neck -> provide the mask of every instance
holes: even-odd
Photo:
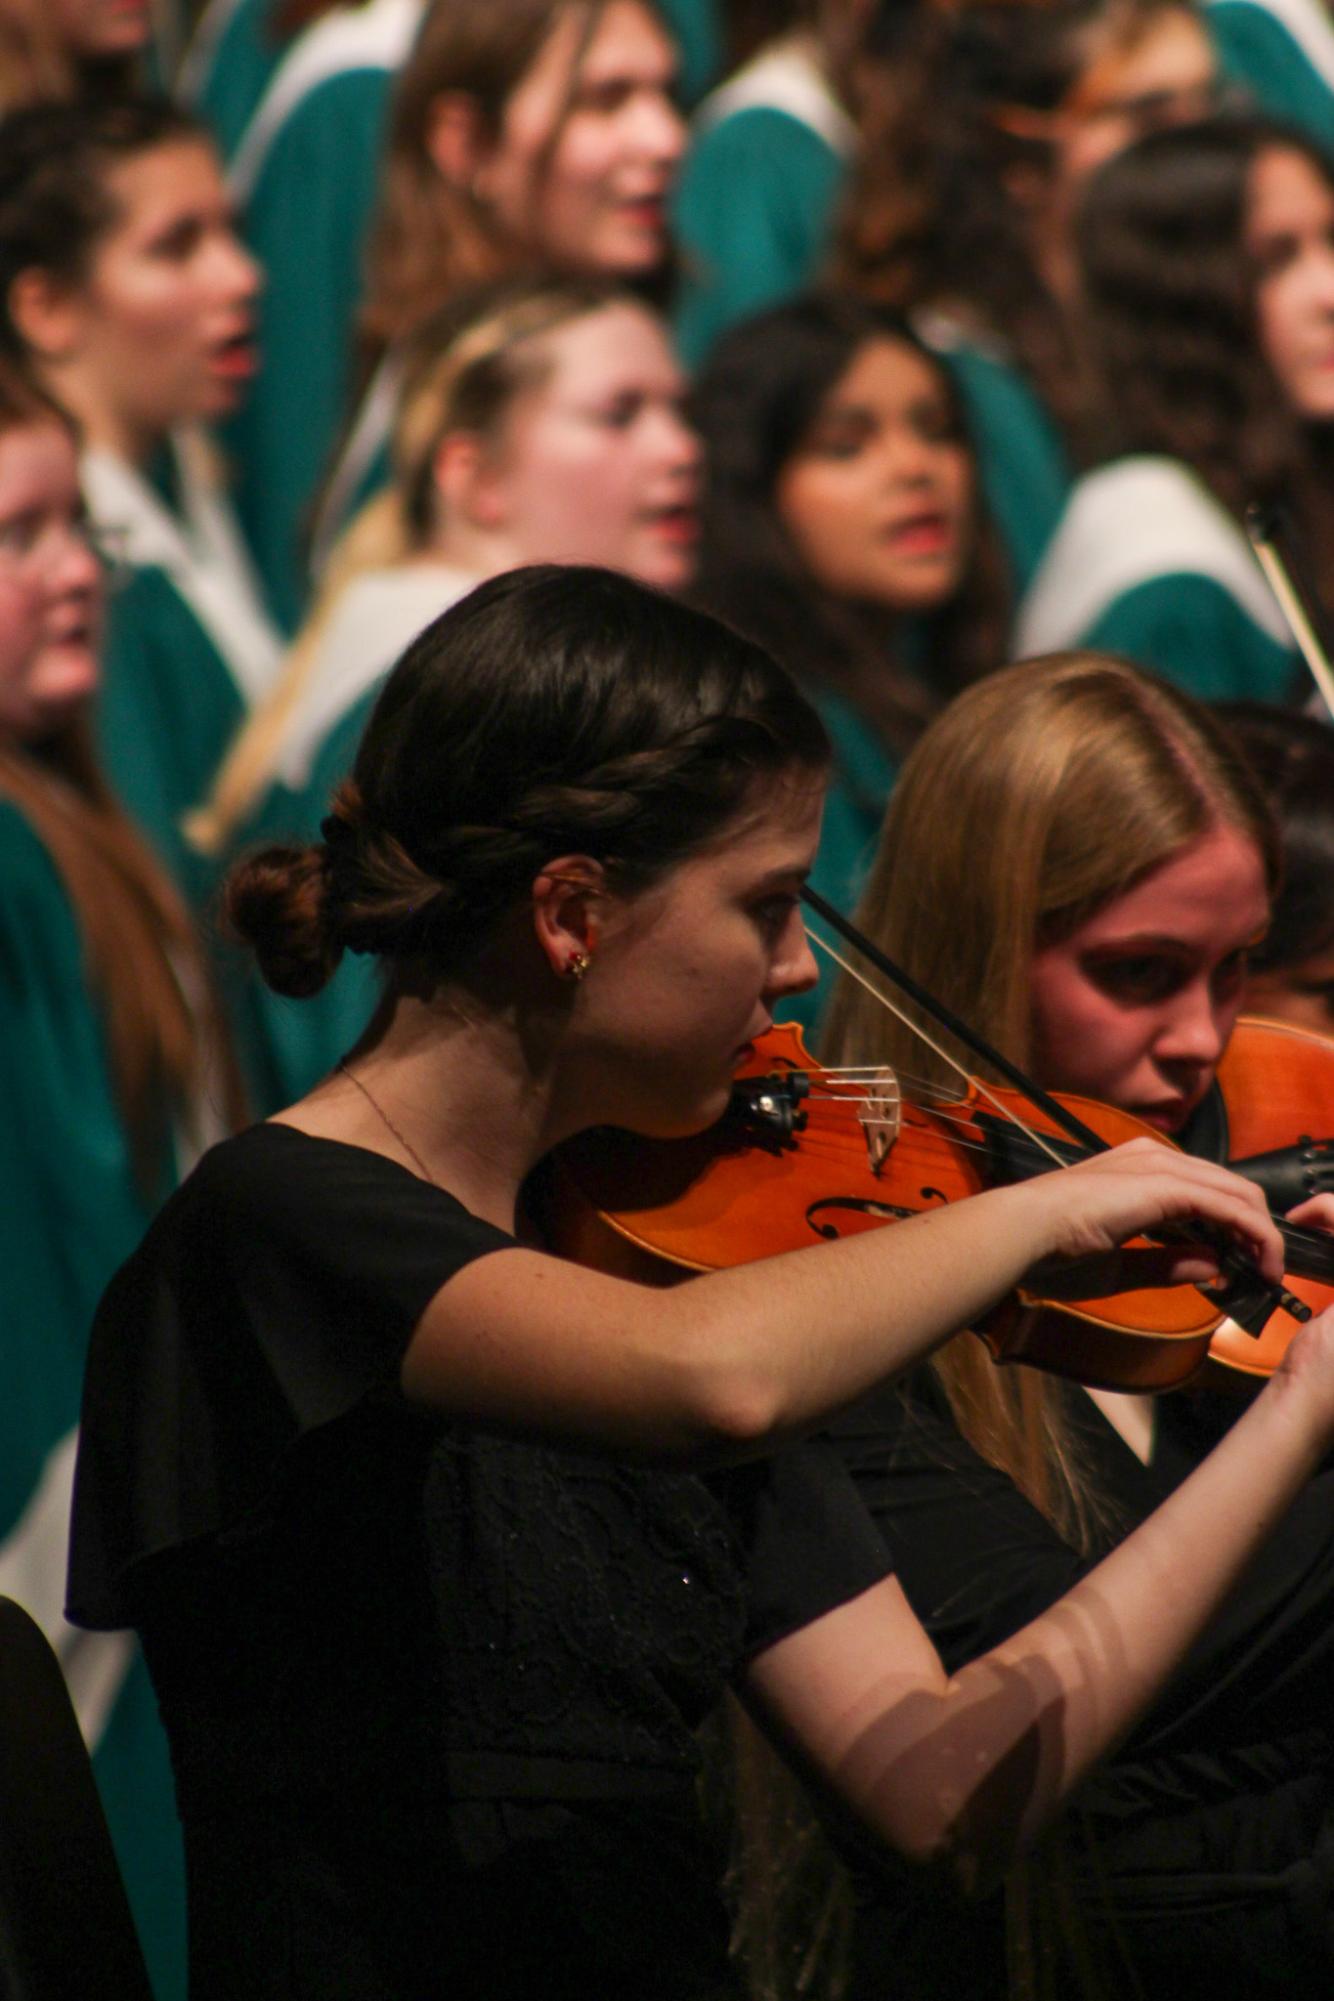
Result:
[[[562,1113],[554,1066],[536,1054],[551,1038],[513,1013],[485,1011],[465,996],[424,1000],[401,996],[387,1000],[345,1064],[281,1119],[301,1129],[379,1152],[430,1178],[479,1217],[512,1231],[519,1188],[536,1161],[581,1123]]]
[[[86,446],[105,452],[141,471],[147,469],[166,435],[157,427],[139,423],[102,391],[81,366],[49,365],[43,372],[44,383],[58,403],[74,418]]]
[[[528,559],[507,533],[484,528],[457,516],[438,530],[423,557],[484,580],[521,565]]]

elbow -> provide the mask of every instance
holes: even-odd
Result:
[[[900,1830],[894,1845],[897,1857],[927,1894],[941,1902],[972,1903],[983,1901],[1001,1886],[1013,1858],[1008,1842],[982,1846],[967,1837],[959,1825],[942,1823],[932,1826],[917,1825],[906,1831]]]
[[[712,1347],[707,1354],[696,1350],[679,1358],[678,1391],[686,1428],[697,1450],[737,1457],[762,1450],[787,1431],[788,1412],[778,1383],[749,1357],[732,1361]]]
[[[937,1787],[914,1792],[909,1787],[894,1800],[888,1820],[876,1815],[879,1836],[893,1851],[900,1865],[930,1894],[955,1903],[973,1903],[984,1899],[1000,1888],[1016,1859],[1020,1844],[1019,1819],[973,1792],[963,1793]]]
[[[779,1401],[764,1384],[707,1371],[704,1378],[693,1383],[687,1392],[688,1424],[698,1449],[707,1453],[741,1457],[757,1452],[774,1442],[782,1429],[782,1412]]]

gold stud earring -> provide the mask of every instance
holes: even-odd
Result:
[[[576,951],[564,967],[565,977],[580,983],[587,973],[592,963],[590,955],[583,951]]]

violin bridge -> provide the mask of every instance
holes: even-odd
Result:
[[[858,1116],[863,1126],[869,1161],[873,1172],[879,1172],[899,1134],[903,1111],[901,1088],[895,1072],[886,1067],[878,1072],[868,1087],[864,1101],[858,1108]]]

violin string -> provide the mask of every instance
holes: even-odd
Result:
[[[835,1087],[827,1095],[838,1095],[838,1085],[847,1086],[847,1095],[854,1095],[857,1089],[872,1091],[888,1077],[913,1085],[915,1098],[932,1098],[942,1103],[966,1104],[956,1087],[944,1085],[905,1068],[883,1064],[876,1068],[859,1072],[836,1073],[820,1070],[821,1085],[828,1076],[836,1079]]]
[[[977,1078],[898,1003],[881,990],[809,924],[804,928],[809,941],[885,1008],[966,1082],[972,1084],[1001,1117],[1017,1127],[1032,1145],[1059,1167],[1069,1164],[1046,1138],[1031,1127],[1014,1109],[998,1101],[983,1079]],[[1276,1217],[1286,1244],[1306,1253],[1320,1270],[1309,1274],[1334,1277],[1334,1250],[1324,1232],[1313,1232]],[[873,1084],[882,1079],[888,1066],[825,1066],[825,1076],[840,1076]],[[939,1142],[944,1155],[955,1145],[986,1151],[986,1141],[957,1137]],[[906,1081],[914,1081],[945,1096],[942,1087],[904,1072],[890,1072]],[[968,1115],[938,1109],[933,1115],[963,1126]],[[893,1120],[863,1120],[863,1124],[895,1124]],[[821,1095],[838,1102],[840,1093],[833,1091]],[[923,1136],[916,1131],[915,1138],[922,1144]]]
[[[1302,1256],[1304,1262],[1298,1275],[1334,1283],[1334,1241],[1327,1232],[1288,1222],[1276,1216],[1287,1249]],[[950,1136],[937,1135],[914,1124],[910,1129],[916,1159],[928,1164],[933,1154],[947,1161],[957,1148],[980,1153],[989,1151],[987,1140],[966,1136],[969,1118],[939,1110],[932,1115],[956,1129]],[[844,1152],[851,1143],[832,1133],[822,1148],[818,1127],[806,1135],[818,1150],[834,1155]],[[898,1120],[859,1113],[859,1123],[868,1130],[903,1130]],[[809,1098],[847,1105],[854,1100],[840,1094],[812,1091]]]
[[[881,990],[855,967],[819,933],[805,926],[807,938],[893,1015],[966,1082],[971,1083],[1001,1117],[1019,1128],[1029,1140],[1059,1166],[1067,1164],[1056,1150],[1015,1111],[1000,1102],[982,1079],[977,1078],[918,1022],[912,1019],[902,1006]]]

